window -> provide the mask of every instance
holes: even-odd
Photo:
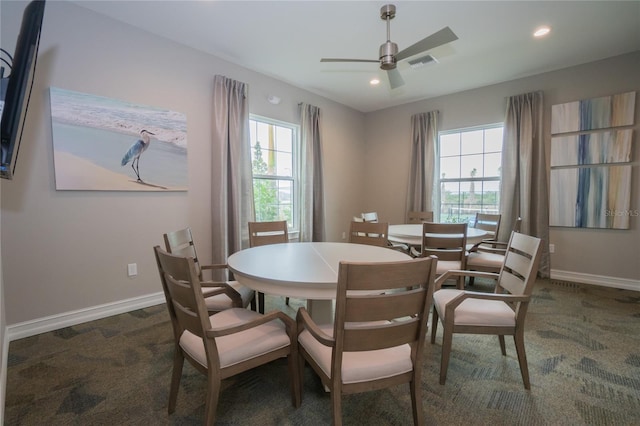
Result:
[[[478,128],[441,132],[438,143],[439,175],[437,179],[439,186],[438,196],[440,201],[439,222],[467,222],[474,219],[477,212],[488,213],[498,213],[499,209],[500,174],[503,127],[501,124]]]
[[[250,140],[251,146],[255,212],[257,221],[264,221],[287,220],[290,232],[297,230],[296,198],[297,176],[296,172],[297,131],[296,125],[286,123],[260,117],[252,116],[250,120]]]

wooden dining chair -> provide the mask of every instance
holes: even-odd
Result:
[[[300,404],[300,392],[299,388],[296,323],[283,312],[275,311],[265,315],[242,308],[231,308],[210,316],[203,297],[199,275],[193,258],[173,255],[155,245],[154,252],[174,334],[174,358],[168,406],[169,414],[175,411],[182,372],[185,359],[197,370],[207,376],[205,406],[205,425],[214,425],[222,380],[283,357],[287,357],[290,376],[291,403],[297,408]]]
[[[365,222],[351,221],[349,233],[349,242],[351,243],[364,244],[385,247],[389,247],[388,236],[388,223],[384,222]]]
[[[423,367],[423,349],[437,261],[434,257],[395,262],[367,263],[339,262],[335,315],[334,324],[316,324],[304,307],[299,309],[297,316],[300,368],[298,376],[302,381],[305,362],[310,365],[330,392],[334,425],[342,425],[342,395],[372,391],[409,382],[414,424],[424,425],[421,374]],[[304,389],[301,382],[299,389]]]
[[[253,222],[248,222],[248,229],[249,233],[250,247],[256,247],[265,245],[285,243],[289,242],[287,221],[281,221]],[[265,310],[265,296],[263,292],[258,292],[258,311],[263,314]],[[286,296],[285,304],[289,305],[290,298]]]
[[[250,305],[252,310],[256,310],[255,292],[251,289],[242,285],[236,281],[212,281],[203,279],[203,271],[223,271],[227,270],[227,264],[201,264],[198,259],[191,229],[185,228],[179,230],[166,233],[163,235],[166,251],[176,255],[190,257],[194,259],[194,264],[204,292],[205,298],[205,303],[209,312],[212,313],[235,307],[245,308]]]
[[[379,221],[377,212],[365,212],[361,214],[360,220],[356,217],[354,217],[354,221],[359,222],[364,222],[375,223]],[[387,239],[387,247],[409,254],[410,247],[406,244],[394,242]]]
[[[530,389],[530,383],[524,343],[524,328],[525,318],[536,278],[541,249],[541,240],[521,233],[512,232],[505,256],[505,260],[499,274],[473,271],[452,271],[438,277],[433,298],[434,302],[432,325],[431,343],[435,342],[438,319],[444,326],[440,375],[440,385],[445,384],[452,343],[453,333],[470,334],[493,334],[498,336],[502,355],[506,356],[504,335],[513,335],[522,377],[525,389]],[[494,293],[488,293],[465,291],[463,285],[459,285],[457,289],[441,289],[441,285],[447,278],[471,276],[496,279],[497,283]]]
[[[433,222],[433,218],[434,216],[433,211],[409,211],[407,214],[407,223],[412,224],[417,224],[425,222]]]
[[[497,240],[501,221],[501,214],[476,213],[475,217],[470,227],[486,231],[489,235],[483,240]],[[467,246],[467,250],[471,249],[472,245]]]
[[[499,273],[505,260],[506,251],[508,246],[508,241],[503,242],[492,239],[479,242],[471,246],[467,253],[466,269],[471,270],[494,273]],[[513,225],[512,232],[520,232],[522,219],[518,217]],[[472,275],[468,280],[470,285],[474,285],[474,278]]]
[[[450,270],[464,270],[466,266],[466,253],[467,223],[444,223],[424,222],[422,232],[422,243],[420,252],[413,250],[411,254],[415,257],[422,257],[435,256],[439,258],[436,275],[439,276]],[[464,285],[464,277],[460,278]]]

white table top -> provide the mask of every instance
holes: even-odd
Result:
[[[335,299],[339,261],[373,262],[409,260],[411,257],[399,251],[381,247],[348,243],[317,242],[315,243],[291,243],[267,245],[242,250],[231,255],[228,259],[227,264],[239,282],[255,290],[270,294],[320,300]]]
[[[414,245],[420,245],[422,242],[422,233],[423,227],[421,223],[419,224],[403,224],[389,225],[388,232],[388,239],[391,241]],[[469,243],[478,241],[484,238],[490,237],[490,233],[487,231],[470,227],[467,227],[467,240]]]

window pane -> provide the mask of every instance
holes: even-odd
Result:
[[[458,155],[460,154],[460,136],[458,132],[453,134],[445,134],[440,136],[440,157]]]
[[[499,177],[501,168],[501,153],[499,152],[497,153],[485,154],[485,162],[484,177]]]
[[[485,152],[501,152],[502,147],[503,129],[501,126],[496,128],[492,128],[485,130]]]
[[[275,127],[276,131],[276,142],[277,140],[276,148],[280,151],[292,152],[293,145],[292,142],[293,140],[292,129],[278,126]]]
[[[483,157],[482,153],[477,155],[470,155],[461,157],[461,177],[483,177]]]
[[[469,131],[461,133],[461,154],[463,155],[468,154],[483,153],[483,130],[477,130],[475,131]]]
[[[274,173],[279,176],[293,176],[292,163],[292,154],[289,152],[276,152],[276,163],[277,167]]]
[[[460,178],[460,157],[451,157],[441,158],[440,163],[440,178],[445,179],[456,178]]]

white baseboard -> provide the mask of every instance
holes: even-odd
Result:
[[[143,296],[69,312],[24,322],[7,326],[5,337],[9,342],[15,340],[75,325],[82,323],[115,315],[160,304],[165,303],[165,298],[162,292]]]
[[[596,275],[576,272],[551,269],[551,279],[589,284],[622,289],[640,291],[640,280]]]

